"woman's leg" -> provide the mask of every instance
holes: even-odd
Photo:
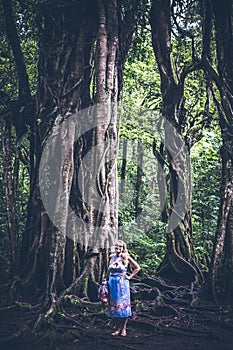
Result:
[[[123,336],[126,336],[127,332],[126,333],[126,328],[128,320],[128,318],[116,318],[115,321],[116,332],[115,330],[112,334],[114,336],[121,334],[119,335]]]
[[[126,336],[127,335],[126,328],[128,320],[128,318],[116,318],[115,320],[115,324],[116,330],[112,333],[110,333],[114,336],[121,334],[119,335],[124,336]]]
[[[126,328],[128,320],[128,318],[125,318],[121,321],[124,321],[122,323],[121,332],[121,336],[126,336],[127,332],[126,333]]]
[[[119,335],[122,329],[121,324],[121,319],[115,318],[115,326],[116,330],[112,333],[110,333],[114,336]]]

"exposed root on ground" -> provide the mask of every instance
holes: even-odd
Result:
[[[210,326],[216,325],[233,330],[233,312],[232,308],[213,305],[202,305],[195,303],[197,291],[189,286],[180,286],[170,285],[157,278],[150,278],[146,277],[131,284],[131,291],[133,315],[129,323],[130,344],[123,342],[122,338],[117,340],[117,347],[122,345],[125,349],[131,349],[136,344],[145,344],[148,337],[161,334],[174,336],[206,338],[211,337],[220,341],[219,335],[213,333]],[[62,299],[51,294],[47,302],[41,308],[39,304],[34,306],[19,301],[13,305],[0,308],[0,335],[1,343],[9,344],[17,339],[26,343],[31,339],[36,343],[45,343],[53,346],[58,342],[71,342],[75,344],[79,342],[90,342],[103,345],[108,344],[113,322],[107,318],[107,307],[98,302],[91,302],[85,299],[83,300],[74,295],[63,295]]]

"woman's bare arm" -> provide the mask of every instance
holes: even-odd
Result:
[[[128,260],[129,264],[133,267],[133,269],[132,273],[128,276],[125,277],[130,280],[131,279],[141,270],[140,265],[130,256],[129,255]]]

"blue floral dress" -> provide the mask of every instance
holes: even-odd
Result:
[[[125,318],[131,316],[130,288],[129,280],[125,278],[127,269],[127,266],[123,265],[119,258],[115,256],[113,258],[114,261],[109,265],[110,276],[108,281],[110,294],[109,301],[109,305],[108,316],[115,318]],[[121,262],[118,265],[117,261]]]

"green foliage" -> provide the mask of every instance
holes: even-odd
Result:
[[[161,140],[157,130],[157,124],[159,120],[159,113],[161,106],[160,81],[159,75],[151,42],[150,32],[148,24],[148,16],[142,18],[143,26],[140,20],[137,30],[133,45],[129,53],[127,61],[125,65],[124,78],[123,112],[121,116],[119,153],[118,156],[118,164],[119,184],[122,178],[120,178],[123,154],[123,138],[128,140],[126,163],[126,175],[123,194],[120,190],[119,197],[119,221],[120,231],[123,237],[129,242],[145,235],[151,228],[160,215],[160,205],[158,195],[158,186],[156,181],[157,171],[157,163],[152,151],[152,147],[154,139]],[[138,158],[138,151],[137,147],[139,142],[141,142],[141,151],[142,163],[140,185],[140,193],[136,192],[137,173],[140,160]],[[135,204],[136,196],[139,196],[139,208],[142,213],[135,217]]]
[[[2,90],[12,98],[16,98],[17,96],[17,83],[16,68],[14,62],[9,45],[4,36],[1,39],[0,51],[1,49],[0,64],[0,89]],[[1,106],[2,108],[2,104],[1,102]]]
[[[124,72],[124,81],[123,110],[119,129],[120,141],[118,164],[119,184],[123,156],[122,151],[122,139],[129,140],[128,149],[124,192],[120,192],[119,213],[119,226],[123,236],[130,242],[129,247],[143,268],[148,272],[155,271],[163,258],[166,246],[165,235],[166,229],[165,224],[159,221],[160,215],[160,207],[158,185],[156,181],[157,169],[157,163],[152,152],[152,145],[154,140],[160,141],[160,136],[157,130],[157,125],[160,115],[162,104],[162,100],[160,88],[160,78],[151,42],[151,33],[148,21],[150,1],[139,1],[139,19],[133,45],[129,53]],[[221,168],[219,150],[221,145],[219,131],[213,122],[215,111],[211,100],[207,101],[208,97],[205,75],[200,71],[194,70],[189,72],[186,78],[184,88],[184,103],[186,114],[182,131],[192,147],[191,153],[193,184],[192,201],[193,209],[192,213],[195,251],[203,267],[207,266],[211,252],[216,229],[219,205],[219,193],[221,177]],[[183,70],[191,66],[192,62],[201,57],[201,25],[197,7],[199,3],[191,1],[174,1],[176,23],[172,22],[172,64],[176,82],[179,84]],[[38,34],[35,23],[37,15],[34,6],[42,6],[46,1],[14,1],[15,18],[27,69],[32,93],[36,92],[37,79],[38,43]],[[29,178],[30,168],[28,151],[30,147],[27,134],[20,141],[16,140],[13,130],[12,147],[12,164],[20,156],[19,176],[16,194],[16,206],[19,228],[17,245],[19,244],[24,227],[27,213],[27,204],[30,188]],[[18,79],[13,54],[3,29],[0,35],[1,39],[0,76],[0,89],[13,100],[17,99],[17,91]],[[139,194],[141,215],[135,216],[135,207],[137,174],[138,168],[137,147],[140,140],[143,151],[141,185]],[[0,207],[0,230],[6,232],[6,211],[5,194],[2,173],[2,157],[0,157],[0,194],[2,199]],[[132,1],[124,0],[125,12],[130,8]],[[4,18],[0,16],[0,25],[4,29]]]
[[[28,154],[29,142],[27,138],[28,137],[24,137],[17,143],[15,134],[12,128],[12,136],[11,140],[12,148],[12,182],[14,185],[14,176],[18,176],[17,184],[16,188],[12,188],[12,191],[16,190],[15,197],[15,204],[17,219],[18,227],[18,231],[16,234],[17,241],[16,243],[19,248],[23,231],[24,231],[27,215],[27,205],[30,191],[29,158]],[[1,197],[0,210],[0,230],[5,233],[7,229],[6,216],[6,201],[5,186],[4,182],[3,175],[4,170],[2,162],[2,148],[0,151],[0,193]],[[14,174],[13,170],[17,161],[19,156],[23,162],[19,162],[18,174]],[[1,241],[2,245],[4,243]]]
[[[152,149],[148,149],[146,146],[142,148],[142,169],[137,158],[137,150],[138,142],[132,140],[127,143],[126,174],[125,180],[120,179],[123,153],[122,155],[122,147],[120,147],[118,156],[119,194],[119,225],[121,234],[127,241],[131,241],[147,232],[153,227],[154,223],[160,216],[160,204],[158,186],[156,177],[157,175],[157,161],[152,153]],[[141,170],[140,185],[140,190],[138,194],[136,187],[138,166]],[[137,196],[139,200],[139,213],[136,214],[135,201]]]
[[[38,37],[35,24],[35,12],[33,12],[34,4],[30,0],[25,8],[23,2],[13,1],[14,11],[14,16],[21,47],[23,53],[32,94],[36,92],[38,69],[37,70],[38,58]],[[0,88],[12,98],[17,99],[17,92],[18,80],[16,67],[12,50],[6,37],[4,16],[0,16],[0,23],[2,30],[0,34],[1,41],[0,48],[1,55],[0,58]]]
[[[16,243],[19,248],[20,242],[25,225],[27,213],[27,205],[30,189],[30,161],[29,150],[30,148],[29,133],[26,133],[21,139],[17,139],[14,127],[12,126],[11,135],[12,133],[11,144],[12,181],[17,177],[16,186],[12,191],[15,191],[15,207],[17,215],[18,231],[16,234],[17,241]],[[35,12],[33,12],[33,2],[29,1],[26,7],[24,2],[12,1],[15,23],[16,25],[21,47],[24,57],[32,93],[36,92],[38,69],[37,70],[38,56],[38,37],[35,28]],[[10,99],[12,109],[18,98],[18,76],[14,56],[5,32],[5,22],[2,8],[0,5],[0,22],[2,30],[0,34],[1,39],[0,50],[1,54],[0,59],[0,90],[5,97],[1,101],[0,112],[6,113],[5,109]],[[3,172],[2,155],[0,158],[0,193],[2,200],[0,206],[0,228],[2,232],[6,232],[6,214],[5,191],[3,179]],[[14,174],[14,168],[19,158],[19,165],[18,172]],[[12,115],[16,119],[21,117],[18,115]],[[21,110],[25,107],[21,105]],[[1,147],[0,153],[3,151]]]
[[[221,177],[221,161],[220,157],[221,137],[218,128],[214,128],[210,131],[205,131],[203,138],[191,149],[192,165],[193,187],[192,195],[193,215],[192,214],[193,223],[194,239],[195,249],[199,259],[205,269],[210,256],[216,231],[219,209]]]
[[[30,167],[29,154],[28,156],[27,151],[29,148],[29,142],[26,136],[20,140],[20,145],[18,142],[17,147],[21,149],[21,158],[23,153],[23,149],[25,150],[24,159],[24,164],[20,161],[19,165],[18,184],[16,194],[16,209],[18,216],[18,222],[19,228],[18,235],[19,241],[21,241],[22,235],[25,228],[26,221],[27,217],[27,209],[28,201],[30,193]]]
[[[202,265],[205,269],[210,257],[216,228],[219,204],[218,202],[221,177],[220,170],[220,158],[219,154],[220,144],[219,130],[214,126],[216,118],[214,104],[208,94],[205,75],[202,71],[190,69],[195,59],[199,59],[202,53],[201,32],[201,19],[199,12],[198,5],[193,2],[178,2],[174,9],[177,21],[173,23],[172,42],[172,55],[173,71],[178,84],[180,80],[183,70],[188,70],[184,86],[184,105],[186,113],[182,127],[183,134],[191,148],[191,157],[193,176],[193,226],[195,251]],[[140,139],[146,151],[151,152],[153,140],[160,142],[160,136],[156,130],[162,103],[160,88],[160,79],[151,43],[150,31],[145,23],[144,29],[138,27],[133,47],[130,52],[125,67],[124,94],[124,112],[122,116],[120,131],[120,137],[135,143]],[[128,201],[121,203],[120,196],[119,215],[119,224],[125,226],[124,233],[129,241],[136,240],[138,245],[131,245],[145,269],[154,269],[162,259],[165,250],[156,249],[161,244],[164,248],[165,226],[161,230],[161,235],[148,237],[151,228],[148,222],[154,221],[158,220],[160,210],[157,186],[151,186],[150,180],[153,174],[156,179],[157,169],[151,161],[143,160],[143,171],[141,191],[141,209],[146,205],[144,220],[134,217],[134,203],[137,166],[127,154],[127,164],[125,197]],[[122,146],[120,141],[118,165],[119,171],[121,168]],[[148,192],[150,194],[151,202],[146,201]],[[132,152],[136,160],[136,146]],[[148,113],[149,108],[153,113]]]
[[[129,249],[133,251],[133,255],[137,260],[144,271],[150,273],[155,273],[158,267],[161,262],[166,250],[166,242],[164,233],[165,231],[166,224],[158,220],[155,223],[153,228],[151,228],[149,232],[143,234],[131,243],[129,245]]]

